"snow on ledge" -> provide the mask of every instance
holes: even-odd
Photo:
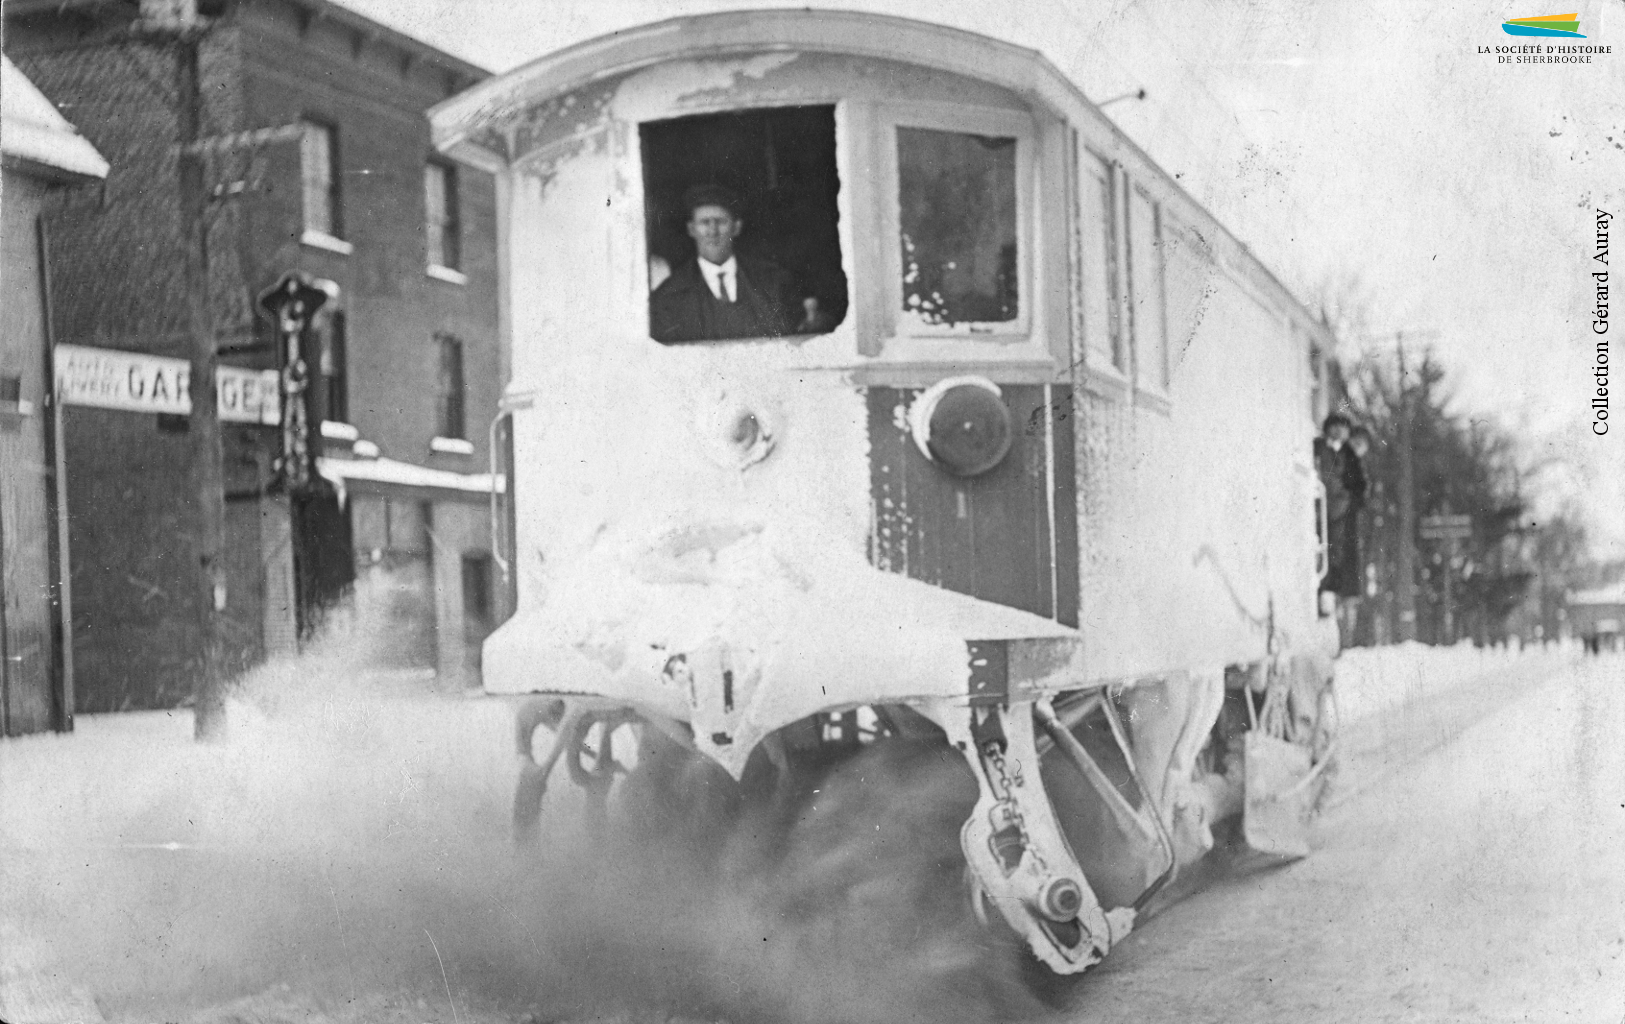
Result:
[[[489,473],[468,474],[430,468],[387,458],[360,460],[321,458],[317,460],[318,472],[342,490],[350,480],[483,494],[505,493],[505,481],[501,473],[494,476]]]
[[[56,170],[70,176],[105,178],[110,166],[101,155],[9,59],[0,56],[0,151],[5,158]]]

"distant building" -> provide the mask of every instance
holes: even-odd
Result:
[[[0,736],[71,728],[73,708],[69,664],[67,595],[62,586],[63,539],[59,526],[57,441],[51,409],[51,345],[43,269],[45,253],[39,218],[58,192],[105,178],[108,163],[9,60],[0,57],[0,213],[3,217],[3,259],[0,269],[0,447],[0,605]]]
[[[224,602],[224,653],[234,671],[295,647],[351,578],[392,625],[381,648],[393,666],[436,672],[449,685],[469,679],[480,641],[502,612],[489,540],[487,431],[500,394],[493,179],[439,160],[429,142],[426,108],[486,76],[486,72],[325,0],[7,0],[5,51],[114,163],[105,185],[49,217],[55,343],[71,346],[71,392],[94,402],[63,407],[67,516],[70,536],[76,705],[82,712],[174,706],[190,700],[200,675],[210,603]],[[293,270],[339,286],[303,342],[312,376],[313,440],[330,487],[325,505],[277,487],[276,335],[255,297]],[[218,348],[225,483],[225,593],[211,595],[198,566],[204,523],[185,381],[166,375],[196,368],[193,323],[208,322]],[[142,412],[97,396],[110,366],[143,395]],[[190,210],[201,210],[203,246],[188,229]],[[206,269],[187,273],[202,248]]]
[[[1567,621],[1571,635],[1579,639],[1592,651],[1615,651],[1625,648],[1625,582],[1614,586],[1570,593],[1567,598]]]

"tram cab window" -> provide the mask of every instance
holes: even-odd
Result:
[[[650,336],[668,344],[825,333],[844,320],[849,302],[838,231],[835,107],[825,105],[734,111],[643,123],[640,128],[650,286]]]
[[[1017,138],[901,126],[896,131],[897,148],[903,312],[924,327],[952,328],[960,325],[1007,324],[1018,319],[1022,298],[1019,293],[1017,171]]]

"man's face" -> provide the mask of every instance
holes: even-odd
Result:
[[[1335,448],[1339,448],[1348,440],[1350,432],[1348,427],[1340,423],[1335,423],[1326,432],[1326,437],[1329,443]]]
[[[727,208],[719,205],[702,205],[694,208],[687,226],[688,235],[694,240],[699,256],[714,264],[723,264],[733,255],[734,242],[742,229],[743,222],[731,214]]]
[[[1357,456],[1363,459],[1369,451],[1370,445],[1369,439],[1364,435],[1351,435],[1349,442],[1351,448]]]

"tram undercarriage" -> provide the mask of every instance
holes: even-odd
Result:
[[[1228,856],[1278,862],[1308,854],[1307,828],[1335,760],[1335,711],[1328,666],[1309,658],[1281,659],[1219,674],[1063,691],[1018,699],[977,691],[976,670],[999,656],[974,657],[970,699],[863,705],[809,715],[774,731],[753,749],[737,778],[697,748],[688,724],[651,710],[587,695],[531,697],[519,707],[515,736],[522,767],[514,802],[514,836],[524,846],[538,841],[549,782],[561,773],[580,788],[589,832],[620,823],[690,853],[739,886],[771,875],[775,912],[794,920],[835,899],[855,899],[878,878],[915,893],[915,911],[958,926],[971,918],[1058,975],[1076,974],[1101,960],[1144,916],[1167,903],[1176,874],[1222,846]]]

